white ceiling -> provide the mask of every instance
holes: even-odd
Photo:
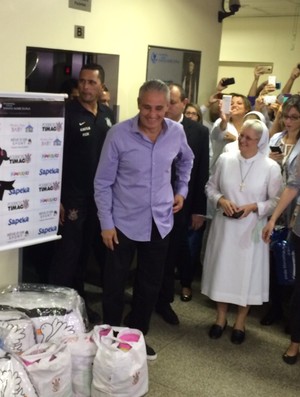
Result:
[[[299,16],[300,12],[300,0],[240,0],[241,7],[238,12],[234,16],[234,18],[253,17],[268,17],[291,16]],[[228,0],[225,3],[225,7],[228,12]]]

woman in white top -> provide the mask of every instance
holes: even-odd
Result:
[[[240,131],[244,121],[244,117],[251,109],[251,105],[248,99],[244,95],[238,94],[233,93],[232,96],[230,113],[228,114],[223,113],[220,107],[220,118],[216,120],[212,129],[211,134],[211,140],[212,144],[213,154],[210,166],[211,170],[219,156],[223,151],[225,145],[236,140],[237,140]]]
[[[280,193],[282,185],[282,179],[279,165],[265,154],[265,149],[269,141],[269,137],[263,123],[258,120],[248,120],[243,124],[239,138],[239,150],[221,154],[216,164],[215,169],[206,186],[206,191],[209,199],[217,209],[210,228],[206,249],[203,268],[202,293],[217,302],[217,314],[216,321],[211,328],[209,334],[211,338],[217,339],[222,335],[227,323],[227,316],[228,304],[234,304],[238,305],[237,315],[230,340],[234,343],[239,344],[243,342],[245,337],[245,324],[250,305],[259,305],[268,301],[269,289],[269,248],[261,239],[261,232],[276,204],[276,196]],[[235,219],[235,213],[242,212],[239,218]]]

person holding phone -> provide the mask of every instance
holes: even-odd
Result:
[[[290,94],[295,81],[300,75],[300,64],[296,65],[298,66],[293,67],[293,68],[289,77],[286,83],[282,89],[281,93],[284,94]]]
[[[272,136],[270,140],[270,150],[269,157],[276,161],[281,167],[284,185],[285,185],[294,166],[296,159],[300,152],[300,95],[293,95],[283,104],[280,113],[284,128],[283,131],[277,133]],[[284,296],[291,296],[291,287],[279,285],[276,278],[274,260],[271,254],[271,261],[270,266],[271,270],[270,293],[270,306],[267,312],[261,320],[261,325],[271,325],[281,319],[283,315],[283,304]],[[287,227],[290,225],[297,202],[300,203],[300,197],[296,197],[287,207],[277,223],[278,224]]]
[[[220,116],[215,122],[211,132],[211,140],[212,144],[213,154],[211,161],[210,168],[212,169],[217,160],[219,156],[222,152],[226,144],[237,140],[240,131],[243,124],[245,114],[251,111],[251,105],[249,101],[245,96],[241,94],[233,93],[231,100],[231,106],[228,112],[225,113],[221,99],[220,104]]]
[[[282,185],[282,179],[279,165],[265,154],[265,149],[269,141],[269,136],[264,124],[259,120],[247,120],[243,125],[238,139],[239,145],[239,150],[222,153],[217,161],[214,171],[205,187],[208,198],[216,209],[215,215],[212,221],[208,237],[203,267],[202,284],[202,292],[217,303],[217,314],[215,323],[210,327],[209,334],[210,338],[217,339],[221,337],[227,325],[227,313],[229,304],[237,304],[237,314],[231,336],[231,342],[235,344],[242,344],[245,338],[245,324],[250,305],[260,305],[268,301],[269,293],[269,267],[268,262],[269,250],[260,237],[263,227],[267,222],[267,218],[272,212],[276,205],[276,198],[280,193]]]

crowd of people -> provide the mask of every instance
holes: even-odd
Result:
[[[237,305],[237,315],[232,328],[231,343],[242,344],[246,337],[246,320],[251,305],[261,305],[270,300],[270,312],[262,325],[269,325],[278,319],[281,308],[281,295],[277,293],[274,259],[268,244],[273,229],[278,226],[290,227],[295,250],[296,275],[291,302],[290,322],[291,343],[282,358],[287,364],[294,364],[298,359],[300,341],[300,262],[299,255],[300,221],[299,209],[300,199],[300,95],[291,93],[293,83],[300,75],[300,69],[296,67],[274,102],[270,103],[265,99],[277,88],[267,81],[258,86],[259,78],[265,73],[259,65],[254,71],[254,80],[247,95],[229,91],[231,104],[228,111],[224,109],[222,97],[229,88],[222,78],[205,105],[200,106],[190,101],[183,87],[175,82],[168,85],[159,80],[146,81],[140,88],[138,95],[138,114],[132,118],[115,124],[114,114],[109,107],[109,92],[106,86],[104,70],[100,65],[91,64],[82,66],[76,91],[66,105],[66,115],[60,222],[62,238],[56,245],[48,282],[74,288],[85,298],[84,284],[86,265],[92,248],[103,272],[103,317],[92,311],[87,302],[87,313],[92,324],[102,322],[115,326],[123,324],[140,329],[145,335],[149,331],[151,316],[154,310],[167,322],[173,325],[179,324],[180,320],[172,307],[175,291],[175,277],[179,278],[181,286],[180,299],[188,303],[193,297],[192,284],[198,267],[202,269],[201,291],[216,303],[216,318],[209,330],[209,338],[219,339],[227,325],[228,305]],[[135,264],[131,310],[124,319],[125,289],[133,260]],[[156,359],[155,350],[146,344],[148,359]]]

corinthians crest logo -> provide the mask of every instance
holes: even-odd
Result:
[[[78,210],[74,209],[70,209],[68,213],[68,219],[72,221],[74,221],[78,219]]]

